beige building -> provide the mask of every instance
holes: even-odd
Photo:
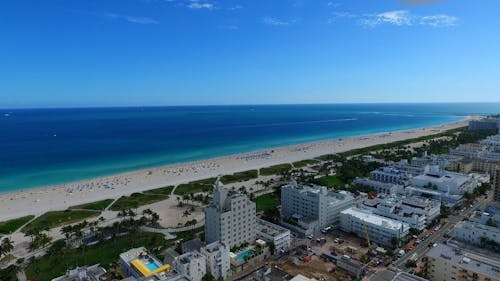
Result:
[[[479,254],[472,251],[458,248],[448,245],[442,244],[438,244],[427,253],[427,275],[430,281],[500,281],[500,261],[489,256]]]
[[[256,239],[256,205],[247,196],[225,188],[221,182],[217,181],[213,194],[213,202],[204,209],[205,215],[205,238],[208,244],[218,241],[230,248],[241,245],[245,243],[253,243]]]

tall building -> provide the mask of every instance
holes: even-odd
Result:
[[[221,278],[224,279],[227,277],[230,269],[230,262],[229,249],[223,244],[217,241],[209,244],[204,247],[200,249],[201,254],[205,256],[206,260],[207,270],[217,279]]]
[[[213,201],[204,211],[205,215],[205,238],[208,243],[219,241],[231,248],[246,243],[253,243],[256,238],[256,205],[245,195],[226,189],[219,180],[214,186]]]
[[[500,202],[500,165],[497,165],[493,175],[493,182],[492,187],[494,192],[494,196],[493,200],[499,202]]]
[[[483,255],[472,250],[467,250],[451,246],[449,242],[448,245],[442,244],[438,244],[434,247],[426,254],[427,258],[427,275],[430,281],[500,281],[500,261],[490,256]]]
[[[360,237],[365,238],[367,232],[371,242],[386,246],[396,246],[401,239],[409,234],[410,227],[408,224],[392,219],[373,214],[371,211],[354,208],[350,208],[341,212],[341,229],[346,232],[351,232]]]
[[[319,232],[320,229],[333,225],[337,225],[340,221],[340,212],[354,205],[355,201],[354,197],[349,193],[344,191],[340,192],[329,191],[326,187],[314,186],[299,186],[295,181],[282,187],[281,192],[282,216],[285,222],[291,219],[299,221],[309,221],[310,225],[314,226],[314,232]]]
[[[500,118],[495,118],[491,117],[493,118],[486,118],[479,120],[473,120],[469,121],[469,130],[498,130],[500,127]]]

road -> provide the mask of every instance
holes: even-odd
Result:
[[[476,203],[472,206],[463,211],[457,216],[450,215],[446,223],[437,231],[433,235],[429,236],[426,240],[417,245],[413,251],[408,252],[399,259],[393,263],[393,266],[401,270],[405,271],[409,271],[411,269],[406,268],[405,264],[410,258],[416,254],[416,259],[419,260],[423,257],[433,244],[439,242],[443,242],[447,239],[442,236],[445,234],[449,234],[453,229],[456,223],[471,215],[474,211],[479,209],[483,210],[491,200],[485,200],[481,196]],[[490,196],[487,198],[491,198]]]

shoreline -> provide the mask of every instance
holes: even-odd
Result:
[[[369,146],[398,141],[436,134],[448,130],[466,126],[469,120],[479,118],[474,116],[468,116],[464,120],[432,126],[405,130],[384,132],[372,134],[333,139],[279,147],[207,159],[143,169],[69,183],[11,191],[0,193],[0,221],[11,219],[27,215],[39,215],[48,211],[65,209],[71,206],[107,199],[113,199],[136,192],[208,178],[243,171],[261,168],[284,163],[289,163],[321,156],[327,154],[338,153]]]

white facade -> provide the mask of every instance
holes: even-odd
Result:
[[[179,256],[175,259],[174,263],[174,267],[177,272],[184,275],[192,281],[201,281],[207,270],[206,260],[205,256],[201,255],[198,251],[192,251]]]
[[[406,185],[409,179],[410,179],[410,175],[407,173],[403,171],[401,171],[391,167],[385,167],[375,170],[370,173],[370,179],[376,181],[386,183],[390,183],[400,185]]]
[[[470,176],[462,174],[449,172],[441,169],[435,166],[427,166],[425,170],[425,174],[413,177],[411,181],[413,186],[423,188],[427,188],[431,189],[436,190],[441,193],[456,195],[462,195],[466,192],[472,192],[477,185],[477,182]]]
[[[218,180],[213,193],[213,200],[212,204],[205,208],[205,238],[208,243],[218,241],[230,247],[238,246],[244,243],[253,243],[256,238],[255,226],[256,214],[256,208],[255,203],[250,200],[247,196],[225,189],[222,184]]]
[[[282,187],[281,192],[282,217],[287,218],[292,218],[305,221],[317,221],[315,232],[317,232],[321,229],[333,225],[338,224],[340,220],[340,212],[354,205],[355,201],[354,197],[348,192],[336,192],[328,191],[326,187],[314,186],[299,186],[294,182]]]
[[[267,242],[274,243],[276,251],[284,250],[288,250],[290,248],[291,240],[291,235],[290,230],[261,219],[256,219],[256,231],[257,237]]]
[[[369,209],[375,214],[390,218],[409,224],[410,227],[422,230],[436,218],[437,218],[440,212],[440,202],[435,200],[425,198],[413,197],[408,198],[399,196],[389,196],[391,197],[383,198],[367,199],[361,204],[359,206],[365,209]]]
[[[409,196],[420,195],[429,197],[447,204],[449,206],[453,207],[462,202],[463,195],[467,192],[471,192],[478,186],[478,181],[471,176],[458,173],[453,173],[440,169],[436,166],[427,166],[425,170],[425,174],[413,177],[411,180],[412,185],[407,187],[406,186],[406,191]]]
[[[490,136],[483,140],[478,143],[488,146],[491,150],[495,151],[500,152],[500,134],[495,135],[491,136]]]
[[[386,183],[373,180],[365,178],[356,178],[353,182],[354,185],[365,186],[373,188],[377,193],[378,194],[396,194],[404,189],[404,187],[402,186],[390,183]]]
[[[463,242],[477,245],[481,245],[481,240],[485,238],[496,243],[500,243],[500,215],[496,215],[484,212],[475,211],[471,216],[468,221],[461,221],[455,225],[454,230],[455,239]]]
[[[220,242],[216,241],[201,248],[200,251],[203,256],[205,256],[206,260],[207,270],[217,279],[221,278],[225,279],[228,275],[230,268],[230,262],[229,249]]]
[[[481,239],[485,238],[500,244],[500,228],[484,225],[477,223],[465,221],[461,221],[456,224],[454,228],[454,237],[456,240],[471,244],[477,245],[481,245]]]
[[[346,232],[352,232],[361,238],[365,238],[365,226],[371,242],[386,246],[396,246],[392,243],[393,238],[399,240],[408,235],[410,227],[407,223],[405,223],[381,216],[373,214],[371,211],[357,208],[350,208],[341,212],[341,229]]]

